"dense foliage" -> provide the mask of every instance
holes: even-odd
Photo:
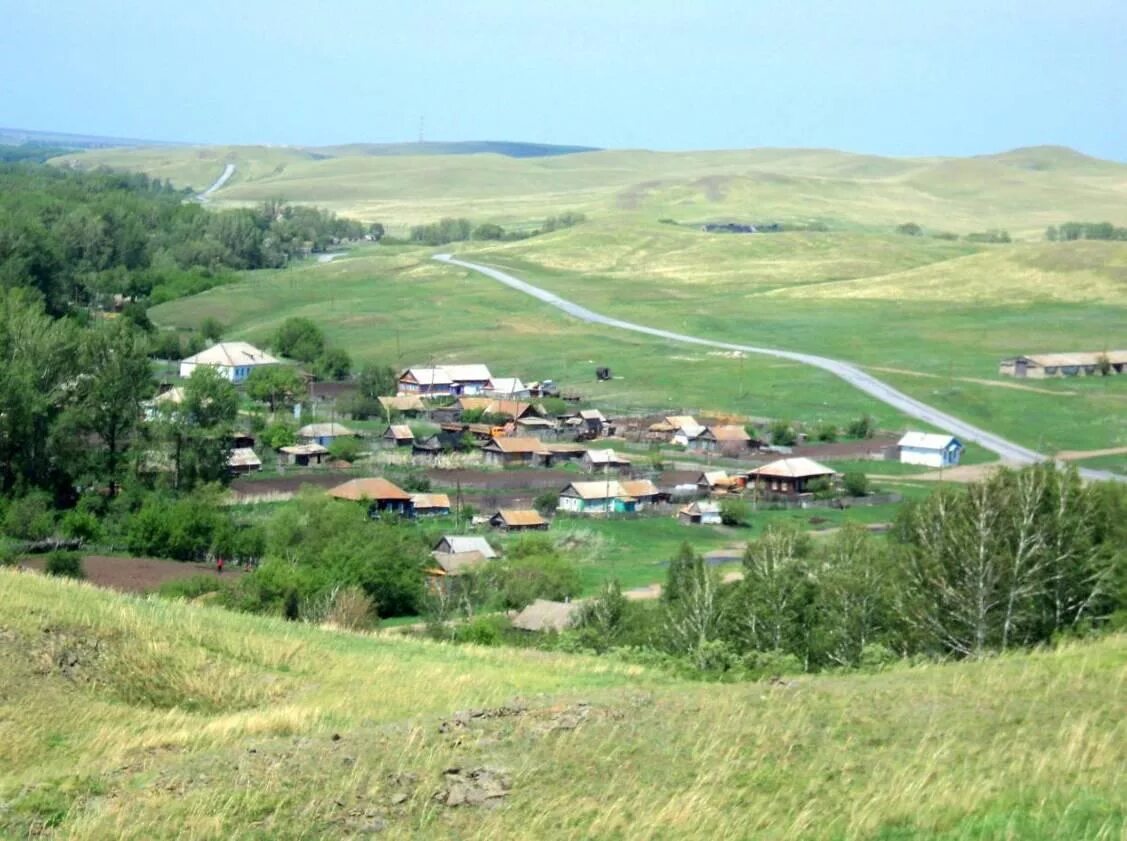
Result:
[[[1050,241],[1073,241],[1082,239],[1093,240],[1127,240],[1127,227],[1118,227],[1109,222],[1094,223],[1076,222],[1068,222],[1059,226],[1050,226],[1046,231],[1046,238]]]
[[[27,286],[41,293],[48,312],[57,316],[82,306],[112,307],[115,295],[154,303],[197,292],[232,279],[231,270],[284,266],[293,256],[324,249],[339,239],[357,239],[366,233],[364,226],[318,209],[270,202],[254,208],[210,212],[168,183],[137,174],[74,171],[43,165],[0,164],[0,284],[9,288]]]

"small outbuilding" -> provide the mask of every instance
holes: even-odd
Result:
[[[583,466],[586,471],[599,473],[624,471],[630,469],[631,461],[628,457],[617,454],[613,449],[600,449],[596,450],[587,450],[583,456]]]
[[[330,446],[336,438],[351,437],[359,437],[358,433],[342,424],[333,422],[314,423],[301,427],[297,432],[298,439],[303,443],[315,443],[326,447]]]
[[[965,448],[957,438],[948,434],[916,432],[908,432],[898,442],[900,459],[900,463],[929,466],[940,469],[958,465]]]
[[[239,447],[231,450],[227,462],[230,473],[237,475],[242,475],[262,469],[262,461],[251,447]]]
[[[290,445],[279,448],[279,463],[285,465],[292,465],[305,467],[319,465],[329,456],[329,449],[319,444],[312,443]]]
[[[549,523],[537,511],[530,509],[500,509],[489,518],[489,524],[493,527],[503,531],[514,532],[536,530],[547,530]]]
[[[411,501],[416,516],[442,516],[449,515],[451,511],[451,503],[448,495],[440,493],[416,493],[411,495]]]
[[[475,551],[480,553],[487,559],[493,559],[498,556],[496,551],[484,537],[473,535],[444,535],[433,547],[434,552],[450,554],[466,553]]]
[[[407,425],[390,425],[382,437],[382,442],[385,447],[390,448],[410,447],[415,443],[415,438],[411,428]]]
[[[562,602],[538,599],[525,608],[512,619],[512,628],[533,632],[561,632],[570,628],[579,620],[583,606],[582,602]]]
[[[683,507],[678,512],[678,518],[681,523],[692,525],[720,525],[722,521],[719,503],[708,501],[695,501]]]

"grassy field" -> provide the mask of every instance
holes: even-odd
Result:
[[[869,412],[883,427],[900,428],[905,422],[898,414],[825,373],[783,361],[733,358],[696,353],[674,344],[579,323],[542,304],[513,293],[470,272],[449,269],[429,260],[429,250],[370,248],[328,264],[305,264],[287,271],[250,273],[243,282],[153,308],[151,316],[161,326],[193,327],[210,315],[228,326],[227,336],[265,343],[285,317],[306,316],[321,324],[331,342],[347,349],[358,361],[399,365],[483,361],[498,375],[516,375],[527,381],[550,378],[607,409],[663,409],[832,420],[841,424]],[[611,364],[616,379],[603,383],[595,382],[595,366]]]
[[[220,204],[237,204],[279,198],[316,204],[365,220],[379,220],[395,229],[447,215],[465,215],[481,221],[523,222],[572,209],[602,216],[625,214],[692,222],[735,217],[749,221],[826,222],[849,227],[889,227],[911,220],[934,229],[962,233],[1000,227],[1024,236],[1039,236],[1046,226],[1076,218],[1121,218],[1127,167],[1056,147],[1038,147],[970,158],[886,158],[827,150],[790,149],[696,152],[603,151],[546,158],[518,159],[492,155],[371,157],[361,147],[320,150],[291,147],[188,147],[184,148],[94,150],[56,159],[60,164],[84,167],[105,166],[139,170],[200,190],[216,179],[227,161],[237,164],[236,176],[214,199]]]
[[[0,648],[5,666],[0,681],[0,833],[3,837],[261,839],[385,837],[493,839],[590,838],[941,839],[1114,839],[1126,831],[1127,733],[1120,702],[1127,671],[1127,641],[1122,637],[1035,654],[862,675],[809,677],[780,684],[694,685],[615,661],[532,651],[448,646],[387,636],[358,636],[183,604],[122,597],[83,586],[0,569]],[[494,808],[452,802],[508,790]],[[495,711],[480,717],[454,714],[468,708]]]

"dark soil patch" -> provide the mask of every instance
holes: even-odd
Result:
[[[88,581],[95,585],[125,592],[141,593],[155,589],[167,581],[191,578],[201,575],[216,575],[214,568],[207,564],[181,562],[149,558],[90,555],[83,558],[83,567]],[[46,557],[34,557],[23,562],[30,568],[42,571],[46,562]],[[232,571],[224,574],[237,574]]]
[[[235,479],[230,485],[230,489],[238,498],[243,499],[274,495],[295,494],[304,486],[312,486],[324,489],[334,487],[356,476],[353,472],[344,472],[327,471],[258,480],[246,478]]]
[[[575,473],[560,470],[544,469],[492,471],[461,469],[431,469],[426,471],[426,475],[436,487],[455,488],[460,482],[463,488],[494,490],[499,489],[525,490],[538,489],[561,489],[570,482],[585,478]]]

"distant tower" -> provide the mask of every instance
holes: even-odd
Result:
[[[420,145],[424,143],[424,133],[425,115],[419,117],[418,142]]]

